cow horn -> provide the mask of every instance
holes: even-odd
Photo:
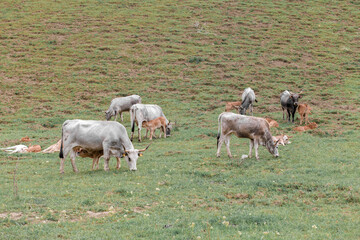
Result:
[[[122,144],[123,147],[125,152],[128,153],[129,153],[128,149],[127,151],[124,145]]]
[[[143,152],[148,149],[151,144],[151,142],[146,148],[138,150],[139,152]]]
[[[299,93],[300,95],[303,91],[303,88]]]

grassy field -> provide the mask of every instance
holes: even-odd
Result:
[[[201,1],[189,0],[174,2],[166,1],[60,0],[1,0],[0,8],[0,148],[20,144],[20,138],[28,136],[45,149],[61,137],[61,124],[68,119],[104,119],[104,112],[114,97],[138,94],[142,96],[142,103],[160,104],[168,119],[178,124],[170,139],[156,139],[138,162],[138,171],[131,173],[124,161],[120,170],[115,170],[115,159],[110,159],[110,171],[99,170],[91,171],[91,159],[77,159],[78,173],[73,173],[69,159],[65,162],[65,174],[60,175],[58,154],[8,154],[0,151],[0,239],[360,239],[360,176],[359,171],[360,125],[360,34],[360,5],[358,1],[296,1],[223,1],[217,0]],[[240,165],[240,155],[248,153],[248,140],[232,137],[231,148],[234,158],[229,159],[223,146],[221,158],[216,158],[217,117],[224,109],[226,101],[239,101],[243,89],[250,86],[254,89],[259,102],[254,106],[254,116],[272,117],[280,123],[280,127],[272,130],[273,134],[292,134],[292,144],[279,147],[280,158],[273,158],[263,146],[259,150],[260,160],[248,159]],[[314,110],[309,120],[319,123],[318,129],[302,133],[293,132],[294,124],[283,122],[279,94],[286,89],[296,92],[303,90],[302,102],[310,104]],[[125,113],[124,125],[130,133],[129,113]],[[136,148],[144,148],[150,141],[145,139],[143,143],[133,142]]]

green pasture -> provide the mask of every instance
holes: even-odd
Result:
[[[203,1],[187,0],[183,1],[45,0],[1,0],[0,6],[0,147],[16,146],[27,135],[44,149],[58,141],[61,136],[61,124],[68,119],[87,119],[102,120],[113,97],[140,94],[142,102],[160,105],[168,119],[177,123],[170,139],[154,139],[151,146],[138,161],[136,172],[130,172],[124,160],[120,170],[115,170],[115,158],[110,159],[110,171],[104,172],[102,158],[99,170],[91,171],[92,159],[79,157],[76,162],[80,173],[74,174],[68,158],[65,163],[65,174],[59,174],[59,154],[10,154],[0,151],[0,239],[360,239],[360,207],[359,155],[360,143],[360,94],[360,46],[359,42],[360,6],[359,1],[282,1]],[[284,133],[292,136],[290,145],[279,147],[280,158],[275,158],[262,146],[259,150],[260,161],[250,158],[241,163],[241,155],[249,153],[248,139],[231,138],[231,149],[234,159],[228,159],[224,145],[220,158],[216,158],[217,117],[224,110],[226,101],[239,101],[245,87],[253,87],[258,101],[254,108],[254,116],[270,117],[278,121],[281,127],[271,130],[274,135]],[[318,122],[319,128],[301,133],[291,130],[300,123],[298,118],[294,125],[283,120],[278,97],[283,90],[303,91],[301,102],[310,104],[313,109],[310,121]],[[146,138],[142,143],[133,141],[135,148],[143,148],[151,142]],[[130,134],[129,113],[124,113],[124,125]]]

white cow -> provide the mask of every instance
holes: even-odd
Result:
[[[138,128],[138,139],[140,143],[141,141],[141,131],[142,123],[145,121],[150,121],[155,119],[159,117],[164,117],[166,121],[166,136],[170,136],[170,132],[172,128],[172,126],[162,111],[161,107],[157,105],[143,104],[135,104],[130,109],[131,131],[131,140],[132,142],[135,128],[135,123],[137,124]],[[147,131],[146,134],[147,136]]]
[[[61,161],[60,164],[60,173],[64,173],[64,161],[69,153],[74,173],[79,171],[78,170],[75,164],[75,160],[77,153],[77,149],[81,148],[89,152],[97,152],[102,151],[105,162],[104,167],[105,171],[109,171],[109,160],[111,155],[119,158],[124,155],[130,169],[131,170],[137,170],[136,164],[138,158],[141,154],[141,152],[145,151],[148,147],[142,150],[134,149],[133,145],[129,139],[127,132],[124,126],[118,122],[112,121],[77,120],[68,120],[63,123],[62,130],[61,147],[59,156]]]
[[[265,146],[271,154],[277,157],[279,156],[277,142],[274,143],[270,130],[269,123],[264,119],[255,117],[236,114],[229,112],[224,112],[219,115],[218,120],[217,152],[217,157],[220,157],[220,152],[223,142],[225,142],[227,150],[228,155],[231,159],[232,156],[230,150],[230,138],[233,133],[240,138],[250,138],[250,147],[249,156],[251,159],[252,153],[252,149],[255,148],[256,159],[259,159],[258,154],[258,148],[259,144]]]
[[[123,112],[125,111],[129,111],[132,105],[139,103],[141,103],[141,97],[138,95],[132,95],[130,96],[115,98],[112,100],[110,105],[108,109],[105,113],[106,120],[110,120],[112,116],[115,116],[115,122],[119,113],[120,116],[121,118],[121,121],[123,121]]]

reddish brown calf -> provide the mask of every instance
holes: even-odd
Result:
[[[240,101],[236,102],[226,102],[225,111],[226,112],[228,112],[232,110],[233,109],[234,109],[238,110],[241,105],[242,102]]]
[[[149,130],[150,132],[150,138],[149,138],[151,141],[154,134],[154,132],[157,128],[161,128],[159,138],[161,138],[161,132],[164,132],[164,138],[166,138],[166,119],[163,117],[159,117],[155,119],[150,121],[144,121],[141,126],[146,128],[146,136],[145,136],[146,138]]]
[[[309,124],[308,115],[311,114],[311,110],[312,110],[310,106],[307,104],[299,104],[298,109],[298,110],[300,117],[300,125],[302,124],[304,117],[305,119],[305,124]]]

